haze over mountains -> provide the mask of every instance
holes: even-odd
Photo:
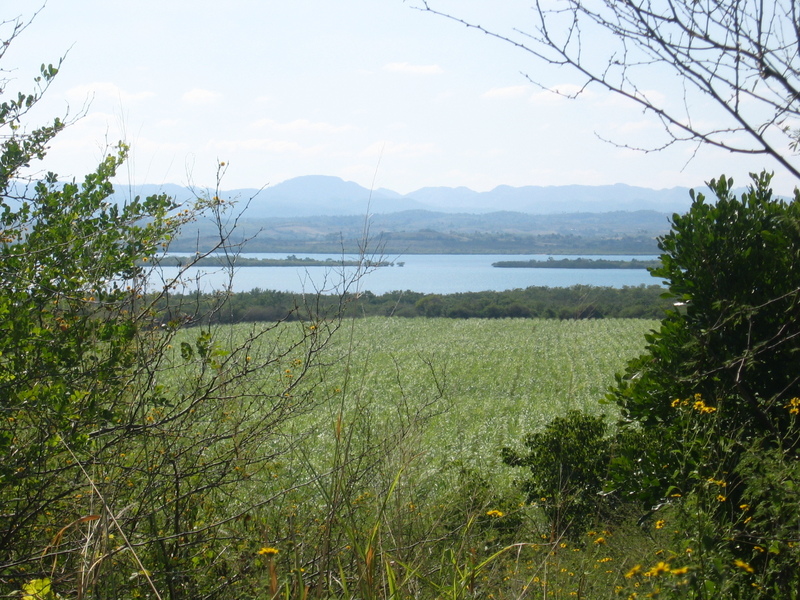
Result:
[[[656,211],[662,213],[684,212],[690,205],[689,189],[680,187],[656,190],[619,184],[602,186],[585,186],[581,185],[512,187],[503,185],[486,192],[478,192],[465,187],[426,187],[404,195],[384,188],[369,190],[356,183],[331,176],[309,175],[294,178],[263,189],[242,189],[225,192],[225,197],[243,202],[252,198],[245,216],[249,219],[289,217],[334,216],[394,213],[411,210],[422,210],[435,212],[483,214],[500,211],[510,211],[530,214],[597,213],[621,211]],[[144,185],[136,188],[136,193],[144,196],[158,192],[170,194],[181,200],[193,197],[190,189],[174,185]]]

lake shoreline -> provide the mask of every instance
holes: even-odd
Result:
[[[500,261],[491,264],[496,268],[555,268],[578,269],[650,269],[659,267],[661,264],[659,260],[639,260],[635,259],[627,260],[617,260],[582,258],[564,258],[556,261],[552,256],[545,260],[537,260],[533,259],[526,261]]]
[[[436,294],[444,294],[521,289],[534,286],[561,288],[579,285],[620,288],[663,284],[644,269],[609,269],[563,268],[534,269],[493,267],[492,263],[516,259],[546,261],[552,255],[413,255],[409,254],[385,255],[380,259],[395,263],[395,268],[360,268],[353,266],[342,266],[342,261],[358,260],[358,255],[310,254],[313,259],[323,262],[324,266],[304,266],[273,268],[259,268],[234,265],[232,291],[245,292],[256,289],[283,291],[295,293],[331,293],[345,289],[378,294],[400,290]],[[191,267],[181,274],[179,268],[159,265],[152,274],[168,278],[181,276],[180,288],[207,291],[226,288],[230,283],[231,270],[221,266]],[[624,255],[585,255],[593,259],[622,260],[655,260],[658,256]],[[239,258],[285,259],[287,254],[271,253],[242,253]],[[575,257],[554,254],[553,260]],[[300,259],[308,255],[296,254]]]

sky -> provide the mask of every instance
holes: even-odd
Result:
[[[698,185],[723,173],[745,184],[749,171],[776,170],[775,190],[786,194],[796,183],[764,158],[743,156],[687,145],[647,154],[619,148],[600,138],[646,147],[663,135],[659,123],[640,110],[596,88],[572,102],[530,84],[526,74],[565,90],[577,82],[568,70],[550,70],[511,46],[445,18],[415,10],[415,0],[135,0],[48,0],[28,28],[13,42],[0,64],[6,75],[6,91],[27,90],[38,66],[64,58],[60,73],[30,117],[34,125],[65,114],[75,121],[54,141],[45,165],[63,178],[82,178],[119,139],[132,146],[131,157],[118,179],[121,183],[215,186],[219,162],[225,163],[221,189],[261,188],[301,175],[333,175],[369,188],[387,188],[404,194],[426,186],[464,186],[483,192],[500,185],[626,184],[657,189]],[[503,31],[525,28],[531,17],[528,0],[442,0],[434,4]],[[31,17],[37,0],[2,0],[0,20]]]

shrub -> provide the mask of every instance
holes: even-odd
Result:
[[[638,496],[652,514],[669,507],[674,512],[676,537],[669,552],[678,559],[672,566],[687,574],[681,586],[665,587],[651,578],[653,588],[671,589],[676,597],[774,598],[795,597],[800,581],[796,568],[800,543],[796,496],[800,459],[800,431],[796,425],[800,406],[800,378],[796,375],[800,340],[800,191],[790,203],[772,197],[769,174],[762,173],[739,199],[731,192],[733,181],[723,178],[709,183],[717,198],[713,205],[698,194],[687,214],[674,216],[672,231],[660,241],[662,266],[653,273],[667,280],[676,305],[648,339],[647,353],[631,362],[608,397],[621,408],[624,428],[661,443],[632,446],[613,464],[613,485],[621,491]]]
[[[529,469],[529,478],[522,482],[522,488],[526,492],[528,501],[540,507],[550,523],[551,541],[566,535],[574,537],[584,533],[602,514],[606,504],[600,495],[602,491],[611,452],[611,441],[605,437],[607,426],[603,416],[594,416],[573,409],[563,417],[557,417],[547,424],[542,431],[530,434],[524,439],[525,453],[520,453],[507,447],[502,450],[503,461],[510,466],[523,467]]]

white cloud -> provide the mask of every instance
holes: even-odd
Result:
[[[386,64],[382,68],[384,71],[395,72],[414,75],[433,75],[442,73],[444,71],[437,65],[413,65],[407,62],[395,62]]]
[[[383,141],[378,141],[365,148],[361,153],[362,156],[368,156],[372,157],[393,155],[407,158],[423,156],[432,154],[437,151],[436,145],[431,143],[415,143]]]
[[[480,97],[492,99],[496,98],[500,99],[515,98],[523,96],[530,91],[530,86],[526,85],[519,85],[515,86],[510,86],[497,88],[493,88],[483,93]]]
[[[308,132],[334,134],[348,132],[354,128],[350,125],[334,125],[322,122],[313,122],[307,119],[298,119],[288,122],[281,123],[271,119],[261,119],[253,123],[253,127],[261,127],[276,131],[302,133]]]
[[[113,83],[107,82],[94,82],[73,87],[66,92],[67,99],[72,102],[79,103],[96,99],[110,100],[126,104],[154,97],[155,93],[151,91],[143,91],[132,93],[125,90]]]
[[[310,156],[317,155],[324,151],[323,145],[306,146],[294,141],[283,140],[267,138],[249,138],[251,139],[233,140],[215,140],[210,142],[206,145],[206,149],[211,150],[223,151],[226,154],[231,154],[237,152],[248,152],[257,151],[270,153],[287,154],[292,154],[304,156]]]
[[[195,88],[183,94],[182,99],[188,103],[198,105],[207,105],[215,103],[223,96],[220,93],[209,90],[199,88]]]

